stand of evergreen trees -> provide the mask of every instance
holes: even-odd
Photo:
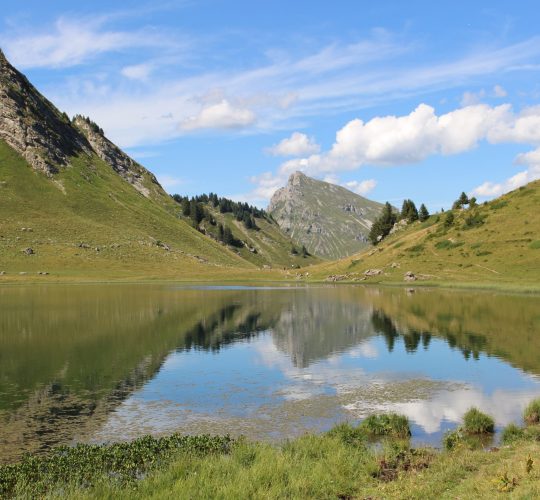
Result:
[[[402,206],[401,212],[395,211],[387,201],[379,218],[375,220],[371,228],[368,238],[373,245],[377,244],[389,234],[395,223],[401,220],[406,220],[409,224],[418,221],[423,222],[427,220],[430,215],[424,203],[420,206],[420,210],[417,209],[415,203],[410,199],[405,199]]]
[[[182,215],[191,218],[197,226],[204,219],[208,220],[212,225],[215,225],[215,221],[204,205],[210,205],[221,213],[232,213],[236,220],[242,222],[247,229],[259,230],[254,218],[265,219],[270,222],[273,221],[270,215],[263,210],[244,202],[237,202],[223,197],[219,197],[214,193],[209,193],[196,196],[190,198],[176,194],[172,196],[175,201],[181,205]]]

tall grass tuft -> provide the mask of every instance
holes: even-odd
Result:
[[[540,423],[540,397],[530,402],[526,408],[523,415],[524,422],[528,425],[536,425]]]
[[[515,424],[511,423],[502,430],[501,437],[501,442],[504,444],[509,444],[524,437],[525,433],[523,429]]]
[[[389,414],[375,415],[368,416],[360,425],[359,428],[363,430],[368,434],[374,436],[389,436],[401,438],[407,438],[411,436],[411,434],[409,422],[406,416],[393,413]]]
[[[489,434],[494,432],[495,424],[493,418],[474,407],[466,412],[463,418],[463,430],[468,434]]]

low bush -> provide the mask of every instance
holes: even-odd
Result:
[[[360,424],[359,429],[363,430],[368,434],[374,436],[389,436],[403,438],[408,438],[411,434],[409,422],[406,416],[393,413],[390,414],[374,415],[369,416]]]
[[[484,434],[493,433],[495,427],[493,418],[488,415],[481,412],[477,408],[473,407],[466,412],[463,418],[463,430],[468,434]]]

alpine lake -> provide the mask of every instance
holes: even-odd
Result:
[[[411,421],[413,443],[439,446],[444,432],[458,426],[465,411],[473,405],[494,417],[498,430],[512,422],[519,422],[527,402],[540,396],[540,296],[420,288],[412,289],[366,286],[297,286],[283,287],[146,285],[89,285],[9,286],[0,288],[0,464],[16,461],[25,453],[46,453],[52,446],[129,440],[146,434],[163,435],[175,432],[244,435],[250,439],[280,441],[308,432],[322,432],[343,421],[358,423],[369,414],[392,411],[406,415]]]

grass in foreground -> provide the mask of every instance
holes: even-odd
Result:
[[[387,422],[384,434],[392,434],[409,427],[406,417],[395,415],[390,418],[372,417],[370,423],[356,427],[342,423],[323,435],[306,435],[278,446],[225,437],[195,436],[189,437],[176,435],[159,439],[147,437],[128,443],[98,446],[80,445],[73,448],[60,448],[47,457],[29,457],[19,464],[0,467],[0,496],[94,498],[363,498],[491,498],[504,494],[517,498],[537,498],[540,494],[540,428],[532,425],[518,432],[514,428],[512,444],[489,451],[460,446],[450,451],[440,452],[430,449],[412,449],[407,440],[384,438],[379,448],[371,446],[369,440],[381,422]]]

